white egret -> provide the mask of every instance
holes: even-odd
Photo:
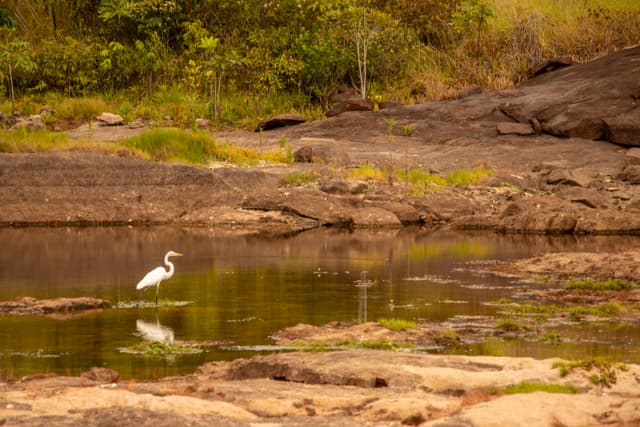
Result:
[[[172,277],[175,269],[173,263],[169,261],[169,258],[175,256],[183,256],[183,254],[174,251],[170,251],[165,254],[164,260],[164,264],[169,268],[168,271],[162,266],[157,267],[145,275],[142,280],[140,280],[136,286],[137,291],[156,285],[156,307],[158,304],[158,292],[161,281],[166,280]]]

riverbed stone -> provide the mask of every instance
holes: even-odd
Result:
[[[96,117],[97,123],[100,126],[116,126],[123,125],[124,121],[123,117],[117,114],[107,112],[103,112],[101,115]]]
[[[110,303],[105,300],[87,297],[45,299],[41,300],[31,297],[22,297],[12,301],[0,301],[0,313],[27,315],[28,314],[48,314],[78,312],[88,310],[101,309],[110,307]]]
[[[632,184],[636,185],[640,184],[640,164],[631,164],[624,169],[622,173],[620,178]]]
[[[626,166],[635,165],[639,165],[640,163],[640,148],[629,148],[625,153],[624,162],[625,160],[625,168]]]
[[[640,107],[637,106],[630,111],[610,118],[606,118],[605,121],[608,133],[608,140],[617,144],[625,146],[640,146]]]
[[[560,168],[557,168],[550,171],[546,178],[546,183],[552,185],[564,185],[571,186],[586,187],[589,182],[589,178],[579,171]]]
[[[556,195],[561,198],[575,203],[579,203],[593,209],[606,209],[609,204],[608,199],[597,189],[572,186],[562,186]]]

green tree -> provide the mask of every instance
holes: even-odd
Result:
[[[453,16],[454,22],[459,29],[470,29],[474,28],[476,33],[476,52],[479,56],[481,52],[481,37],[483,29],[489,18],[494,17],[494,12],[492,8],[487,2],[486,0],[464,0],[460,9]]]
[[[34,70],[37,64],[31,59],[28,43],[22,40],[16,39],[18,40],[13,40],[3,45],[0,51],[0,62],[7,67],[10,92],[12,114],[15,114],[15,101],[14,78],[14,71],[30,72]]]

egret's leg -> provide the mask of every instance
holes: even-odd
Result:
[[[159,282],[156,286],[156,295],[155,304],[157,308],[158,305],[158,296],[159,286]]]

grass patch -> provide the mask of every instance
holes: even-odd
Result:
[[[435,343],[440,346],[445,347],[452,347],[456,346],[460,344],[460,338],[454,329],[448,328],[450,329],[440,330],[434,338]]]
[[[411,321],[399,319],[387,318],[382,318],[377,321],[382,326],[393,331],[403,331],[409,329],[417,329],[416,321]]]
[[[361,179],[382,180],[385,178],[385,174],[383,170],[369,165],[362,165],[348,170],[348,177],[355,179]]]
[[[202,353],[203,349],[193,346],[188,346],[177,344],[172,344],[157,342],[142,342],[142,343],[121,349],[122,352],[140,355],[150,357],[164,357],[178,355],[190,355]]]
[[[417,197],[423,196],[427,193],[437,191],[441,188],[448,185],[464,186],[477,185],[481,183],[485,178],[492,175],[492,171],[481,166],[471,170],[467,169],[461,169],[455,170],[447,174],[444,178],[436,174],[420,169],[402,169],[397,172],[397,177],[411,188],[412,195]]]
[[[300,172],[294,172],[282,178],[281,183],[282,185],[293,186],[300,186],[312,183],[316,181],[317,177],[314,173],[310,172],[306,173]]]
[[[111,306],[114,308],[120,309],[143,308],[163,308],[184,307],[192,304],[192,301],[180,301],[165,299],[159,299],[156,307],[155,301],[152,297],[151,299],[141,300],[136,300],[118,301]]]
[[[591,307],[585,306],[580,306],[572,307],[568,309],[568,315],[572,318],[579,321],[583,319],[585,316],[590,315],[602,317],[611,317],[616,315],[620,313],[623,309],[621,305],[613,303],[604,304]]]
[[[617,367],[612,363],[604,360],[591,358],[593,359],[588,359],[573,361],[558,361],[553,363],[552,368],[559,369],[560,376],[563,377],[567,375],[571,372],[577,369],[581,369],[587,371],[587,372],[596,371],[589,376],[590,381],[595,385],[600,385],[608,387],[616,383],[617,379],[616,370],[619,369],[624,370],[625,365],[622,364]]]
[[[492,176],[493,172],[482,165],[471,170],[465,169],[454,170],[445,176],[445,182],[450,185],[464,186],[477,185],[481,183],[486,178]]]
[[[635,285],[634,283],[623,279],[609,279],[604,281],[586,280],[582,280],[574,279],[569,282],[567,289],[586,291],[620,291],[632,289]]]
[[[291,161],[289,151],[281,148],[273,151],[262,153],[252,149],[243,147],[237,147],[230,144],[218,144],[208,133],[193,131],[188,131],[177,129],[154,129],[149,131],[121,141],[120,144],[145,154],[148,158],[161,161],[174,161],[200,164],[215,160],[244,165],[254,165],[262,161],[286,163]]]
[[[525,329],[525,327],[519,323],[511,319],[501,319],[496,325],[496,329],[506,332],[517,332],[521,331]]]
[[[154,160],[169,161],[178,161],[192,163],[202,163],[211,158],[217,157],[221,155],[218,149],[218,146],[214,140],[206,134],[198,132],[192,132],[175,129],[154,129],[121,141],[120,144],[129,147],[145,154],[150,158]]]
[[[60,120],[79,121],[91,121],[103,113],[111,110],[110,106],[102,99],[94,97],[81,97],[79,98],[64,98],[56,100],[52,100],[52,106],[55,111],[55,118]]]
[[[555,393],[574,394],[578,393],[578,391],[574,386],[567,384],[555,384],[531,382],[523,381],[518,384],[506,387],[498,390],[494,390],[493,394],[523,394],[537,392]]]
[[[0,152],[9,153],[30,153],[67,149],[77,143],[70,140],[66,134],[62,133],[56,133],[45,130],[30,131],[25,128],[20,128],[13,130],[0,131]]]
[[[401,342],[395,341],[388,339],[383,340],[362,340],[356,341],[354,347],[359,348],[377,349],[388,350],[395,350],[393,351],[411,349],[415,348],[415,346],[413,343],[405,342]]]
[[[440,187],[446,185],[446,181],[438,175],[419,169],[411,169],[407,170],[400,170],[397,174],[398,178],[404,182],[412,188],[412,194],[415,196],[422,196],[426,193],[435,191]]]

